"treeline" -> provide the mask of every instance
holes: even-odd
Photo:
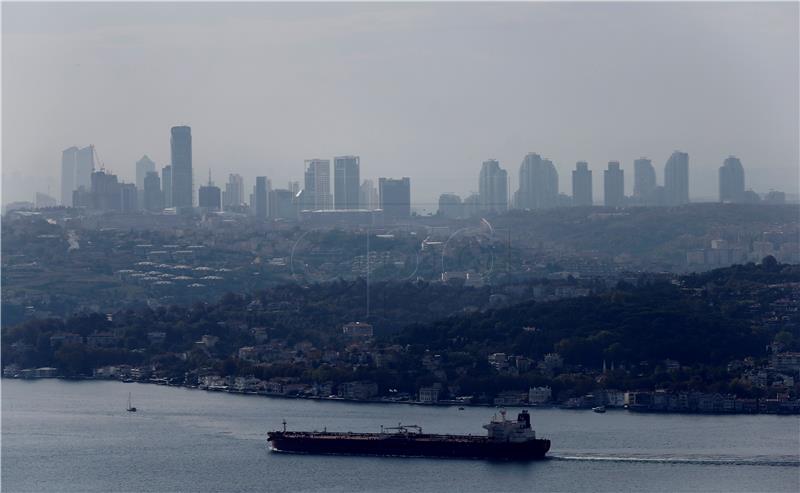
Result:
[[[550,385],[556,394],[579,395],[599,386],[618,389],[663,387],[673,389],[709,389],[746,394],[752,390],[739,388],[725,369],[729,361],[747,357],[764,358],[767,345],[778,337],[788,348],[800,340],[800,334],[784,333],[788,323],[774,327],[757,322],[774,299],[787,294],[774,284],[798,281],[798,267],[778,264],[771,258],[758,265],[735,266],[668,282],[653,282],[637,286],[621,283],[614,289],[584,297],[547,302],[533,302],[532,286],[515,286],[513,304],[503,308],[490,308],[489,299],[499,288],[476,288],[438,283],[392,282],[371,284],[369,318],[365,313],[365,281],[340,281],[310,286],[288,285],[249,295],[228,294],[216,303],[121,311],[110,316],[96,313],[79,314],[66,319],[35,320],[2,329],[2,363],[25,367],[56,366],[68,375],[90,374],[95,367],[112,364],[149,365],[177,378],[185,374],[210,369],[222,375],[253,375],[258,378],[291,377],[308,382],[368,379],[377,382],[382,392],[392,389],[409,392],[440,381],[466,394],[493,395],[502,390],[524,390],[529,386]],[[317,350],[347,352],[352,341],[340,334],[344,322],[369,321],[376,329],[375,345],[359,349],[352,361],[343,356],[337,364],[257,364],[238,359],[238,348],[260,344],[254,328],[263,327],[269,341],[283,341],[283,348],[295,350],[297,343],[310,342]],[[110,348],[86,344],[53,344],[52,336],[65,333],[82,335],[111,334],[117,342]],[[486,359],[494,353],[519,356],[529,361],[529,367],[512,361],[515,371],[498,372]],[[559,367],[538,367],[549,353],[558,353]],[[373,354],[390,347],[395,348],[383,364],[377,364]],[[215,344],[201,347],[196,343],[206,335],[218,338]],[[666,359],[678,362],[679,369],[666,370]],[[164,341],[152,342],[153,332],[164,332]],[[608,371],[598,380],[604,361]]]
[[[378,335],[394,333],[412,323],[428,323],[455,314],[467,307],[476,310],[486,306],[493,291],[491,287],[467,287],[462,285],[420,282],[377,282],[370,285],[370,314],[366,313],[366,282],[360,279],[305,286],[293,284],[269,289],[250,295],[227,294],[216,303],[196,303],[190,306],[174,306],[121,311],[113,314],[81,313],[62,319],[57,318],[34,320],[2,329],[2,355],[4,364],[16,363],[25,367],[52,366],[69,368],[72,373],[84,373],[94,365],[145,361],[157,354],[191,351],[204,334],[220,338],[212,354],[225,359],[240,347],[256,344],[249,328],[258,327],[269,328],[269,339],[283,339],[289,346],[307,340],[317,347],[342,348],[343,342],[340,337],[342,324],[355,321],[366,321],[373,324]],[[112,333],[120,339],[119,348],[109,349],[84,347],[61,351],[51,343],[50,336],[64,333],[77,334],[84,337],[99,333]],[[512,291],[516,301],[532,297],[532,286]],[[147,337],[150,332],[165,332],[164,343],[153,345]]]
[[[656,363],[670,358],[685,364],[721,364],[736,358],[762,355],[764,347],[773,334],[758,328],[753,328],[748,320],[731,316],[706,300],[695,297],[671,283],[659,283],[640,288],[623,285],[611,292],[600,295],[543,303],[527,302],[511,307],[474,315],[453,317],[430,324],[417,324],[402,331],[395,339],[398,343],[416,345],[438,351],[453,350],[471,353],[501,352],[521,355],[538,360],[548,353],[556,352],[561,355],[565,363],[590,368],[600,368],[603,362],[621,364]]]

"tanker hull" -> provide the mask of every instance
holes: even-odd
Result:
[[[534,439],[522,442],[502,442],[483,437],[444,435],[412,434],[407,435],[389,434],[318,433],[310,432],[284,432],[276,431],[268,434],[271,447],[274,451],[285,452],[315,454],[389,456],[424,457],[440,457],[509,460],[530,460],[543,459],[550,447],[550,441],[545,439]]]

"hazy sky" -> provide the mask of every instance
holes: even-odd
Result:
[[[746,186],[762,193],[772,188],[798,193],[798,86],[798,3],[688,3],[338,4],[270,4],[150,3],[18,4],[2,3],[2,201],[31,200],[38,189],[59,197],[60,156],[64,147],[94,144],[104,165],[128,181],[134,181],[134,162],[146,153],[161,167],[169,162],[169,127],[183,123],[192,126],[196,186],[205,181],[210,166],[215,182],[222,186],[229,172],[244,174],[248,191],[257,175],[268,175],[276,188],[302,178],[303,159],[349,154],[361,155],[361,178],[411,176],[413,200],[421,204],[435,202],[441,192],[465,193],[476,189],[482,160],[498,158],[516,187],[519,164],[526,152],[534,151],[556,162],[562,192],[571,193],[571,172],[577,160],[587,160],[594,171],[595,199],[602,198],[602,171],[610,159],[622,161],[627,191],[632,191],[634,158],[651,157],[662,185],[664,162],[675,148],[690,153],[691,197],[717,197],[717,170],[729,153],[739,157],[746,169]]]

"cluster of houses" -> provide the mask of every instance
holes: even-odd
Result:
[[[789,393],[779,393],[776,398],[741,398],[731,394],[691,392],[668,392],[660,390],[652,392],[626,392],[626,406],[628,410],[648,412],[684,412],[707,413],[760,413],[783,414],[800,414],[800,399],[790,399]]]
[[[527,357],[520,355],[509,355],[505,353],[492,353],[487,358],[489,365],[502,375],[517,376],[534,368],[539,369],[543,374],[551,375],[555,371],[563,367],[564,363],[562,357],[556,353],[549,353],[538,363]],[[526,327],[522,330],[531,331],[536,331],[536,327]]]

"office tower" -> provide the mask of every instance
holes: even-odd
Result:
[[[156,212],[163,209],[163,195],[161,189],[161,181],[157,172],[153,171],[147,173],[144,179],[143,186],[143,208],[148,211]]]
[[[297,218],[297,211],[294,202],[294,195],[291,190],[285,189],[277,189],[269,191],[269,217],[275,219],[293,220]]]
[[[217,211],[221,210],[221,192],[220,188],[215,186],[211,179],[211,172],[209,169],[209,177],[207,185],[201,186],[198,192],[198,204],[200,208],[207,212]]]
[[[242,176],[238,174],[229,174],[229,179],[225,186],[225,190],[223,193],[223,203],[224,207],[238,207],[245,203],[244,196],[244,184]]]
[[[219,211],[221,208],[221,189],[212,184],[207,185],[204,185],[199,188],[198,199],[199,207],[207,211]]]
[[[624,203],[624,173],[620,166],[619,162],[615,161],[608,162],[608,169],[604,171],[604,203],[606,207],[621,207]]]
[[[360,158],[357,156],[342,156],[334,158],[334,206],[336,210],[359,209],[360,165]]]
[[[463,217],[463,206],[461,198],[456,194],[448,193],[440,194],[438,206],[438,214],[446,218],[457,219]]]
[[[368,210],[374,210],[380,208],[379,199],[377,190],[372,180],[364,180],[360,187],[360,199],[359,197],[360,208]]]
[[[481,203],[481,209],[486,212],[505,212],[508,208],[508,176],[506,170],[501,169],[498,160],[490,159],[483,162],[479,179],[479,195]]]
[[[745,190],[745,180],[743,167],[739,159],[733,156],[729,156],[719,169],[719,198],[720,202],[729,202],[733,203],[742,201]]]
[[[593,201],[592,176],[592,171],[588,169],[588,163],[584,161],[580,161],[576,163],[576,169],[572,171],[572,204],[575,206],[593,206]]]
[[[267,177],[261,176],[256,178],[256,183],[253,194],[253,208],[255,216],[259,219],[265,220],[268,216],[268,188]]]
[[[665,166],[664,172],[665,176],[664,185],[667,206],[675,206],[689,203],[689,158],[687,153],[675,151],[668,160]]]
[[[301,189],[299,181],[289,181],[288,184],[287,189],[291,191],[294,196],[298,194]]]
[[[192,208],[193,202],[192,146],[191,129],[187,126],[176,126],[171,128],[171,137],[170,141],[171,147],[171,206],[178,208]]]
[[[67,149],[62,152],[61,181],[61,202],[63,206],[68,207],[73,205],[72,199],[73,191],[77,189],[76,182],[76,174],[77,156],[78,148],[74,146]]]
[[[93,202],[91,190],[85,187],[81,186],[73,192],[72,205],[74,207],[93,208]]]
[[[35,197],[35,206],[37,209],[44,208],[56,207],[58,203],[55,198],[43,193],[36,192]]]
[[[94,170],[94,159],[95,155],[94,146],[91,145],[78,150],[76,156],[76,164],[75,187],[77,188],[82,186],[86,188],[87,190],[91,188],[92,181],[91,180],[92,174]]]
[[[144,180],[148,172],[155,172],[156,168],[155,162],[154,162],[145,154],[141,159],[136,162],[136,186],[138,190],[143,191],[144,189]]]
[[[651,160],[645,158],[641,158],[634,161],[634,184],[633,195],[637,203],[643,204],[652,205],[655,191],[657,185],[655,168],[653,166]]]
[[[558,198],[558,174],[552,161],[545,159],[535,153],[528,153],[521,164],[519,174],[520,183],[515,199],[515,207],[523,209],[538,209],[556,207]]]
[[[147,174],[147,173],[156,171],[156,164],[145,154],[140,160],[136,162],[136,187],[139,195],[138,200],[140,206],[144,207],[144,180]]]
[[[167,164],[162,170],[162,180],[163,200],[163,204],[164,208],[169,208],[173,207],[172,194],[173,191],[172,186],[172,166]]]
[[[307,210],[327,210],[332,209],[333,203],[333,198],[330,192],[330,160],[312,159],[305,162],[306,168],[305,173],[304,194],[304,201],[303,208]]]
[[[124,213],[130,213],[138,210],[138,190],[135,184],[131,183],[122,183],[119,185],[120,195],[120,210]]]
[[[380,207],[383,211],[386,218],[406,218],[410,216],[410,178],[404,177],[401,179],[379,178],[379,193]]]
[[[471,218],[476,216],[480,214],[480,195],[476,193],[472,193],[463,200],[462,205],[463,217],[467,218]]]
[[[121,210],[122,205],[121,188],[116,175],[108,173],[102,170],[91,173],[91,208],[98,210]]]
[[[553,162],[548,159],[543,159],[542,163],[544,178],[543,208],[550,208],[558,206],[559,184],[559,179],[558,174]]]

